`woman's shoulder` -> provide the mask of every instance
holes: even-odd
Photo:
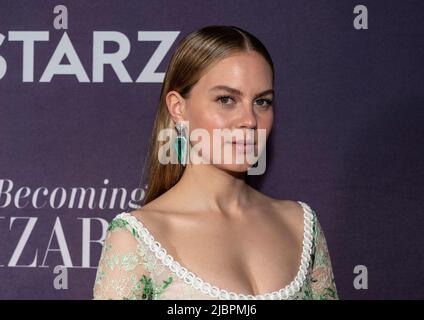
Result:
[[[108,225],[107,230],[109,234],[117,233],[124,234],[129,234],[136,238],[140,238],[140,231],[144,228],[152,229],[154,230],[163,228],[163,224],[167,219],[161,219],[161,213],[159,210],[155,210],[151,205],[145,205],[141,206],[137,205],[131,209],[123,211],[116,213],[110,221]]]
[[[149,203],[138,208],[128,213],[130,215],[134,218],[141,224],[145,226],[149,226],[149,229],[160,231],[165,231],[169,226],[170,219],[173,214],[173,210],[164,210],[159,207],[154,206]]]
[[[307,217],[315,214],[314,210],[311,207],[308,202],[303,201],[299,200],[281,199],[272,197],[258,191],[257,190],[258,198],[262,200],[259,201],[264,204],[264,207],[270,207],[271,210],[279,215],[286,220],[296,220],[298,225],[302,225],[305,212]]]
[[[307,210],[311,209],[308,203],[302,201],[286,199],[275,198],[268,195],[252,187],[251,186],[249,191],[253,194],[255,198],[257,203],[263,206],[269,206],[274,209],[278,212],[288,213],[292,215],[303,215],[303,208],[306,208]]]
[[[316,238],[316,233],[320,228],[315,211],[308,201],[298,200],[282,199],[274,198],[264,195],[264,198],[271,204],[272,210],[277,216],[279,218],[283,225],[289,227],[301,240],[305,236],[312,239]]]
[[[140,235],[138,229],[133,220],[128,212],[123,211],[115,215],[109,223],[108,223],[104,240],[104,249],[105,254],[111,253],[121,255],[137,252],[140,245]]]
[[[178,220],[178,215],[176,211],[163,208],[154,204],[148,203],[133,210],[125,213],[125,217],[129,222],[131,226],[136,228],[136,234],[138,235],[143,229],[151,235],[164,246],[171,246],[172,244],[168,238],[172,233]]]

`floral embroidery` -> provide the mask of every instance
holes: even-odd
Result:
[[[314,251],[312,254],[312,267],[309,284],[312,289],[311,294],[311,298],[316,300],[339,299],[333,274],[329,252],[324,234],[315,212],[314,213]]]
[[[120,228],[124,228],[127,224],[128,226],[128,222],[122,219],[118,218],[117,219],[113,219],[110,223],[108,229],[108,231],[112,231]]]
[[[173,281],[173,276],[169,275],[164,280],[160,280],[155,271],[157,263],[155,257],[138,241],[132,243],[133,248],[119,249],[109,242],[111,235],[117,235],[125,237],[138,238],[138,232],[129,226],[128,222],[123,219],[115,218],[110,223],[108,227],[108,231],[101,255],[95,281],[95,285],[93,289],[93,299],[109,299],[118,298],[128,300],[134,300],[159,299]],[[139,269],[143,272],[138,274]],[[141,266],[145,269],[140,269]]]

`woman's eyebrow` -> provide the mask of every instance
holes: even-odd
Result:
[[[240,90],[223,85],[217,85],[210,89],[209,91],[220,90],[224,90],[234,95],[243,96],[243,94]],[[274,90],[273,89],[269,89],[255,95],[254,98],[254,99],[267,94],[274,94]]]

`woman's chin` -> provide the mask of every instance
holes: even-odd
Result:
[[[246,162],[245,163],[239,164],[215,164],[215,166],[223,170],[233,172],[245,172],[249,170],[253,165]]]

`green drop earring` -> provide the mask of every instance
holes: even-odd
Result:
[[[186,131],[186,127],[182,122],[178,122],[175,126],[175,127],[177,131],[177,136],[174,143],[174,147],[177,153],[178,158],[180,163],[184,166],[186,165],[187,161],[187,144]]]

